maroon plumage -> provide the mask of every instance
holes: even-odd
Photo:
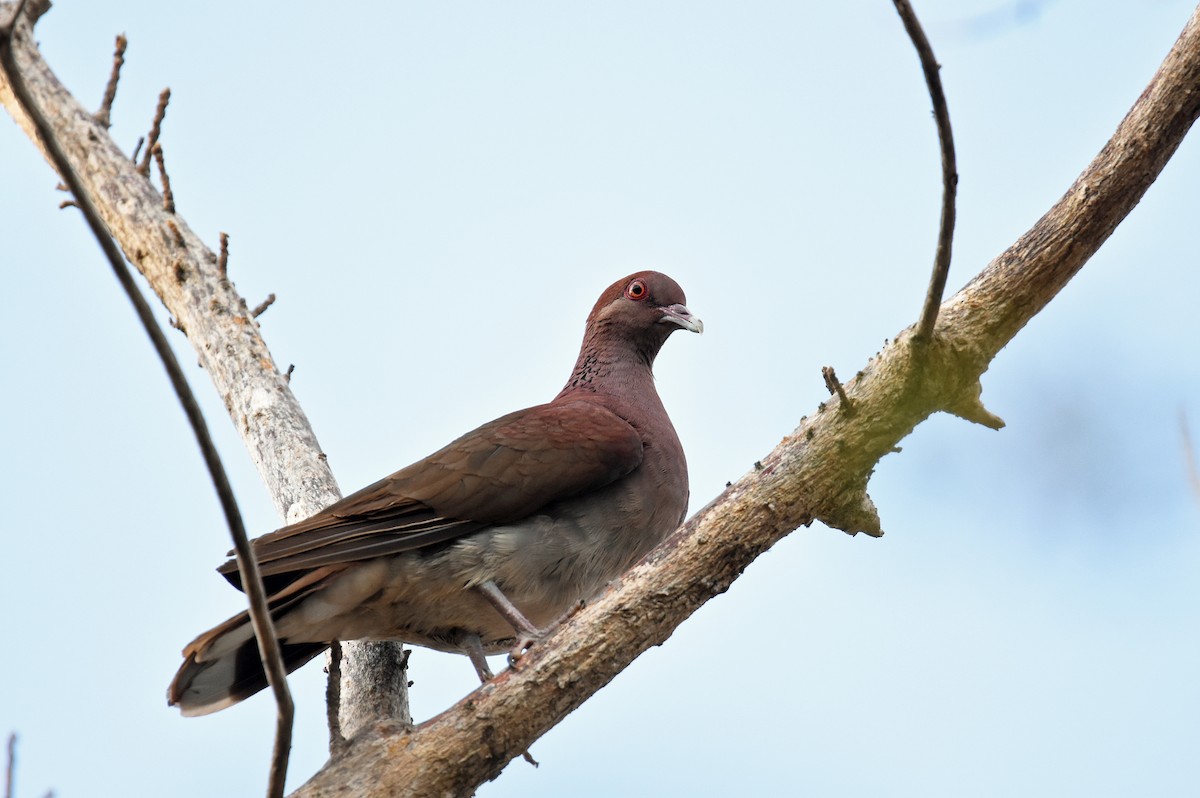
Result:
[[[506,415],[471,431],[437,452],[337,502],[308,519],[256,539],[253,544],[269,593],[272,614],[290,672],[324,650],[332,640],[390,639],[468,654],[483,677],[488,674],[482,657],[525,642],[579,600],[590,597],[646,553],[682,521],[689,496],[683,449],[653,385],[652,364],[665,340],[676,328],[700,332],[703,324],[688,311],[682,289],[670,278],[657,272],[638,272],[608,287],[589,314],[580,354],[566,386],[551,402]],[[246,612],[199,636],[183,650],[185,661],[169,687],[168,700],[186,715],[208,714],[237,702],[267,685]],[[235,560],[218,570],[240,587]]]

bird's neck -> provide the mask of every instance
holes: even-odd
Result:
[[[598,394],[619,399],[637,395],[648,390],[650,396],[656,396],[652,367],[655,352],[649,352],[626,339],[615,339],[601,335],[588,335],[585,339],[578,358],[570,377],[560,394],[560,398],[575,394]]]

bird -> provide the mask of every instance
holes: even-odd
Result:
[[[687,464],[680,441],[655,387],[652,366],[664,342],[676,329],[702,333],[704,323],[688,309],[683,289],[666,274],[643,270],[614,283],[602,293],[588,316],[579,355],[564,388],[550,402],[507,414],[470,431],[438,451],[334,503],[309,518],[252,540],[288,674],[340,640],[393,640],[468,656],[482,682],[492,677],[485,655],[525,650],[575,606],[600,592],[683,522],[689,498]],[[187,716],[203,715],[230,707],[268,686],[247,611],[198,636],[182,650],[184,661],[168,688],[168,702]],[[236,588],[243,589],[236,559],[217,568]]]

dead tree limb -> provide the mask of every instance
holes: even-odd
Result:
[[[121,68],[124,63],[124,56],[128,42],[124,34],[116,36],[113,61],[109,80],[106,86],[100,107],[96,114],[96,120],[106,128],[111,127],[111,112],[117,90]]]
[[[268,798],[282,798],[291,748],[294,708],[280,646],[269,612],[266,593],[233,490],[199,405],[179,363],[152,311],[134,280],[118,247],[101,219],[90,194],[83,190],[78,174],[67,158],[45,116],[28,91],[28,87],[12,56],[13,35],[22,21],[20,4],[10,20],[0,26],[0,66],[22,111],[31,119],[48,158],[71,192],[124,291],[131,302],[166,371],[194,434],[226,519],[239,566],[244,576],[242,582],[249,604],[249,613],[263,668],[277,704],[277,726],[268,779]],[[154,150],[162,176],[167,213],[175,213],[160,144],[156,142]],[[114,67],[113,94],[119,63]],[[107,127],[107,116],[96,122]],[[106,105],[111,104],[111,95],[106,91]],[[118,39],[118,56],[123,47]]]
[[[67,158],[80,175],[82,190],[93,199],[103,221],[128,258],[143,275],[188,336],[206,373],[211,377],[283,520],[290,523],[308,516],[340,498],[338,488],[307,419],[275,363],[243,298],[219,268],[218,258],[190,229],[183,217],[166,212],[163,199],[137,165],[121,152],[102,125],[62,86],[39,53],[24,23],[13,43],[13,54],[34,100],[44,112]],[[399,645],[376,643],[347,643],[341,664],[343,709],[342,727],[347,734],[381,718],[395,717],[408,702],[395,696],[407,680],[377,680],[376,672],[394,673],[402,655]],[[0,76],[0,102],[45,154],[29,117],[20,110],[7,79]],[[0,20],[13,12],[13,3],[0,4]]]

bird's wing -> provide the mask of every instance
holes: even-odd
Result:
[[[593,402],[578,400],[537,406],[501,417],[465,435],[439,451],[343,499],[307,519],[256,539],[252,544],[263,575],[294,574],[317,567],[414,550],[442,543],[491,525],[515,521],[530,516],[551,503],[603,487],[637,468],[643,457],[643,442],[637,430],[621,417]],[[231,560],[217,569],[240,588],[236,562]]]

